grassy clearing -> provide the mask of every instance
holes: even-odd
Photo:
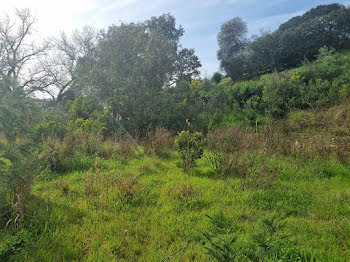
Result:
[[[348,261],[350,257],[350,169],[334,160],[301,160],[292,156],[287,157],[265,156],[276,174],[271,182],[261,186],[259,180],[250,181],[237,178],[217,179],[216,174],[209,168],[205,158],[197,161],[198,166],[186,174],[178,165],[180,159],[175,153],[165,159],[152,156],[140,156],[129,161],[121,161],[114,159],[91,158],[89,162],[94,163],[90,169],[63,174],[48,173],[38,177],[32,192],[30,203],[29,218],[25,227],[31,231],[31,243],[11,258],[20,261],[158,261],[181,249],[170,261],[205,261],[210,258],[205,248],[208,243],[202,234],[206,232],[213,232],[220,227],[225,236],[238,235],[243,243],[260,228],[261,219],[272,214],[283,215],[287,213],[286,226],[283,231],[289,238],[298,254],[311,254],[318,261]],[[261,171],[260,176],[264,177],[268,174]],[[213,223],[207,216],[216,218]],[[296,261],[290,259],[282,261]],[[256,165],[262,164],[256,161]]]

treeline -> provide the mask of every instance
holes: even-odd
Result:
[[[275,70],[280,71],[299,65],[305,60],[314,60],[319,48],[323,46],[327,46],[337,50],[350,47],[349,35],[350,33],[350,8],[339,4],[331,4],[329,5],[322,5],[312,9],[300,16],[296,16],[284,23],[274,32],[266,32],[259,36],[255,36],[250,39],[247,36],[247,25],[242,19],[237,17],[223,24],[218,35],[219,50],[218,51],[218,59],[220,60],[221,68],[225,70],[226,74],[235,80],[244,79],[248,79],[255,76],[271,72]]]
[[[160,127],[175,131],[190,129],[205,131],[219,125],[228,114],[238,116],[236,120],[255,123],[265,117],[282,117],[291,110],[313,108],[339,103],[347,94],[349,74],[347,57],[340,54],[332,56],[333,50],[345,48],[349,42],[349,8],[335,4],[315,8],[282,24],[278,30],[248,41],[246,25],[241,18],[235,18],[223,25],[218,36],[219,46],[218,56],[230,79],[216,73],[211,80],[198,78],[201,64],[193,49],[182,48],[179,42],[184,33],[184,28],[177,26],[174,16],[167,14],[138,23],[124,23],[99,31],[86,27],[70,35],[64,34],[39,44],[31,42],[29,36],[33,31],[34,19],[28,10],[17,11],[17,28],[11,25],[10,20],[2,21],[1,34],[1,66],[0,117],[1,133],[10,139],[28,134],[29,126],[36,126],[33,137],[53,135],[61,137],[78,118],[82,126],[86,120],[98,122],[93,124],[100,127],[105,135],[112,135],[121,130],[128,130],[132,135],[144,136],[147,131]],[[46,103],[55,109],[43,118],[31,97],[45,92],[53,101]],[[303,59],[304,65],[300,69],[256,77],[264,72],[279,71],[300,64]],[[254,76],[254,80],[240,81],[235,80]],[[318,60],[313,64],[306,62],[305,58]]]

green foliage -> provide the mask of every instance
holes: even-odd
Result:
[[[290,236],[282,234],[286,224],[287,215],[279,216],[275,214],[261,218],[260,224],[255,233],[252,234],[247,237],[240,236],[236,233],[227,232],[221,228],[223,219],[222,215],[212,217],[208,216],[212,223],[216,225],[218,229],[217,233],[212,234],[208,233],[203,234],[207,242],[205,248],[207,251],[208,255],[216,261],[250,261],[254,262],[267,261],[303,261],[307,262],[314,261],[318,261],[316,256],[311,252],[305,251],[297,247],[293,242],[289,240]]]
[[[309,61],[314,60],[320,47],[322,52],[317,57],[321,59],[326,58],[332,51],[324,48],[324,46],[332,47],[338,50],[349,47],[349,18],[350,8],[339,4],[331,4],[329,5],[321,5],[308,11],[303,15],[294,17],[280,26],[278,30],[270,33],[265,33],[260,36],[253,38],[250,42],[245,44],[245,48],[233,53],[228,53],[224,59],[220,56],[218,56],[222,66],[228,75],[234,79],[240,80],[271,72],[275,70],[281,71],[298,65],[307,58]],[[222,47],[220,45],[220,32],[218,36],[219,46],[218,54],[221,54]],[[232,38],[228,40],[233,45],[240,42]]]
[[[38,141],[40,140],[44,140],[50,137],[61,138],[65,137],[64,136],[67,132],[66,126],[58,121],[53,120],[49,121],[42,122],[33,127],[33,136],[34,140]]]
[[[217,55],[218,59],[220,62],[221,68],[224,68],[226,71],[227,65],[231,62],[229,58],[233,57],[243,50],[247,44],[247,40],[246,36],[247,32],[247,25],[240,17],[236,17],[232,19],[221,25],[220,31],[217,37],[219,48]]]
[[[0,140],[0,174],[1,178],[0,187],[0,208],[1,212],[0,219],[0,227],[5,227],[10,229],[15,232],[21,229],[23,225],[26,212],[26,206],[31,187],[34,170],[38,170],[38,163],[33,160],[37,149],[34,145],[23,140],[10,141]]]
[[[201,157],[203,153],[203,149],[202,134],[198,132],[190,133],[192,132],[186,131],[182,131],[175,140],[175,147],[176,149],[179,153],[182,159],[184,167],[184,170],[187,171],[195,165],[195,161]]]
[[[162,121],[167,119],[159,119],[159,115],[164,111],[164,104],[167,112],[170,104],[175,104],[177,101],[163,93],[163,88],[178,83],[182,80],[190,81],[192,77],[198,75],[200,64],[192,49],[180,49],[179,40],[183,33],[183,27],[176,27],[174,17],[168,14],[153,18],[142,23],[124,23],[119,26],[111,26],[105,31],[101,32],[97,47],[92,55],[79,62],[77,70],[79,81],[82,81],[82,86],[90,86],[89,90],[84,90],[85,93],[93,94],[102,99],[105,104],[109,106],[114,115],[118,114],[121,123],[133,134],[144,135],[147,129],[153,129],[157,126],[163,126]]]
[[[30,234],[27,230],[22,230],[12,236],[6,236],[2,242],[0,244],[0,260],[3,261],[12,261],[14,260],[10,260],[11,256],[18,253],[23,249],[25,245],[29,243],[30,239]]]
[[[1,157],[0,158],[0,175],[5,174],[7,173],[9,169],[12,165],[11,161],[8,159]]]
[[[222,80],[224,77],[220,72],[215,72],[212,77],[211,80],[212,81],[217,84],[219,84]]]
[[[70,120],[67,125],[67,128],[69,132],[73,134],[76,133],[93,133],[97,135],[99,134],[97,133],[103,133],[104,129],[104,125],[98,121],[97,120],[89,119],[78,118],[73,121],[74,120]]]
[[[35,126],[31,132],[32,134],[32,138],[36,141],[44,141],[49,138],[63,139],[67,135],[83,133],[88,134],[102,134],[107,137],[116,132],[116,125],[110,114],[108,114],[108,109],[103,109],[96,100],[90,97],[77,97],[75,100],[67,102],[64,108],[58,108],[51,112],[45,115],[43,120]]]
[[[277,73],[272,74],[261,77],[264,84],[263,96],[263,100],[266,105],[266,108],[269,114],[276,118],[283,117],[286,113],[299,106],[300,102],[299,103],[300,97],[298,87],[289,80],[290,77],[287,75],[281,75]]]
[[[7,139],[14,140],[19,136],[27,135],[30,128],[34,123],[37,117],[38,111],[37,107],[31,99],[27,97],[23,89],[17,86],[16,80],[4,78],[0,80],[0,128],[1,132],[5,135]]]

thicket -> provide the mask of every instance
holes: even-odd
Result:
[[[221,62],[221,66],[230,77],[235,80],[248,79],[252,77],[271,72],[275,70],[280,71],[288,69],[299,65],[306,59],[313,61],[320,47],[325,46],[331,47],[339,50],[350,47],[349,37],[350,11],[349,7],[338,4],[331,4],[329,5],[321,5],[312,9],[300,16],[294,17],[284,23],[274,32],[266,32],[259,36],[252,37],[252,39],[248,39],[247,35],[247,27],[241,18],[235,18],[222,25],[218,38],[219,45],[218,58]],[[239,31],[238,28],[244,28]]]

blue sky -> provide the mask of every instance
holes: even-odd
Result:
[[[334,3],[335,1],[319,0],[272,0],[268,1],[250,0],[137,0],[62,0],[58,1],[38,0],[2,0],[2,7],[5,12],[10,12],[14,7],[21,8],[30,8],[38,21],[38,31],[44,36],[57,33],[62,30],[69,31],[87,24],[99,28],[104,28],[111,24],[118,24],[122,22],[132,22],[143,21],[153,16],[158,16],[164,13],[170,13],[175,16],[178,24],[184,26],[185,34],[180,43],[185,47],[194,48],[202,63],[202,76],[210,76],[219,69],[219,63],[216,58],[217,46],[216,36],[224,22],[236,16],[242,17],[248,24],[249,34],[257,34],[261,29],[274,31],[282,23],[294,16],[299,15],[318,5]],[[349,5],[350,1],[336,1],[342,4]]]

